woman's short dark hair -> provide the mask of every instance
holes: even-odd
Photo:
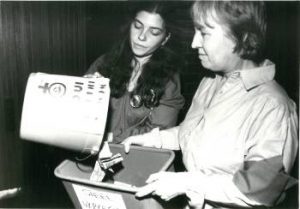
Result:
[[[206,20],[207,16],[209,15],[216,18],[216,21],[225,27],[228,31],[228,35],[230,35],[236,43],[235,52],[240,54],[243,59],[248,59],[253,61],[257,63],[261,62],[264,58],[265,37],[266,31],[266,17],[265,6],[264,2],[260,1],[196,1],[193,6],[191,11],[194,22],[196,22],[202,19]]]

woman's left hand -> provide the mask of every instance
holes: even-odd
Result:
[[[96,72],[92,74],[87,74],[82,77],[86,78],[99,78],[104,77],[98,72]]]
[[[176,196],[183,194],[186,192],[186,184],[185,186],[186,179],[184,173],[164,172],[161,172],[150,175],[146,182],[147,184],[146,186],[142,187],[137,191],[136,196],[139,197],[143,197],[149,194],[157,195],[158,196],[162,199],[166,201],[170,200],[171,199]]]

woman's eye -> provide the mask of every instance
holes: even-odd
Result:
[[[152,29],[150,30],[152,35],[157,36],[161,34],[162,34],[162,30],[156,29]]]
[[[138,29],[142,28],[142,24],[139,22],[135,21],[134,23],[134,27]]]
[[[203,37],[204,37],[210,34],[204,31],[202,31],[200,32]]]
[[[209,35],[209,33],[201,27],[195,27],[195,33],[197,33],[197,32],[201,34],[202,37],[204,37],[208,35]]]

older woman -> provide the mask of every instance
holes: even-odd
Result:
[[[106,77],[110,78],[111,96],[107,130],[110,134],[114,143],[119,143],[129,136],[146,133],[157,127],[161,129],[165,129],[175,126],[177,122],[177,116],[184,103],[184,99],[181,93],[180,82],[178,72],[178,57],[166,46],[171,35],[165,8],[163,3],[156,2],[141,3],[141,6],[134,17],[131,21],[125,38],[115,47],[109,52],[99,57],[90,67],[86,76],[102,75]]]
[[[129,151],[129,144],[136,144],[171,149],[182,149],[183,159],[187,172],[177,173],[165,172],[151,175],[147,181],[148,185],[140,189],[136,195],[140,197],[150,194],[159,195],[163,200],[168,200],[178,195],[184,194],[188,197],[189,205],[195,208],[212,208],[222,206],[250,207],[255,206],[272,206],[282,201],[286,190],[297,182],[289,175],[297,153],[297,122],[296,105],[274,79],[275,69],[275,64],[263,57],[263,51],[266,27],[264,2],[242,1],[197,1],[192,8],[192,17],[194,22],[195,30],[192,47],[198,50],[198,55],[202,65],[215,73],[215,77],[209,77],[202,79],[185,119],[180,126],[163,131],[153,130],[151,133],[125,139],[125,150]]]

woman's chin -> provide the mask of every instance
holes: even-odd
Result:
[[[144,57],[148,56],[148,54],[139,52],[134,52],[134,56],[137,57],[141,58]]]
[[[207,69],[210,69],[211,65],[207,62],[208,61],[204,59],[200,59],[202,66]]]

